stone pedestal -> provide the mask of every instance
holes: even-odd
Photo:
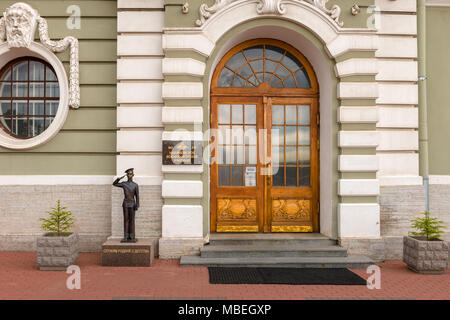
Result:
[[[151,240],[145,239],[140,239],[135,243],[121,243],[119,239],[108,239],[102,246],[102,266],[140,266],[147,267],[151,266],[154,256],[154,247]]]

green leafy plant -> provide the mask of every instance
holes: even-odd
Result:
[[[49,218],[40,218],[42,222],[41,229],[52,232],[54,236],[65,236],[69,234],[68,232],[74,223],[74,219],[72,217],[72,212],[66,209],[68,208],[60,205],[60,200],[57,200],[57,206],[52,208],[52,210],[46,212],[49,214]]]
[[[445,232],[442,230],[448,228],[444,226],[444,222],[435,218],[431,218],[429,212],[426,211],[422,213],[425,217],[418,217],[415,219],[411,220],[412,224],[412,228],[413,228],[419,231],[415,232],[410,232],[410,235],[417,236],[426,237],[426,240],[435,240],[439,239],[442,234]]]

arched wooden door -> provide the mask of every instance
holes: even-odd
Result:
[[[319,188],[318,86],[313,69],[305,57],[294,48],[283,42],[270,39],[256,39],[240,44],[229,51],[218,65],[213,75],[211,91],[211,109],[212,155],[210,187],[211,213],[211,232],[318,232]]]

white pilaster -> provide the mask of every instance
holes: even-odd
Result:
[[[164,205],[162,208],[162,238],[201,238],[203,235],[203,208],[199,205],[192,206],[188,205]]]
[[[359,204],[341,203],[339,206],[339,216],[338,220],[339,236],[341,238],[376,238],[380,237],[380,205],[375,203],[365,204]]]

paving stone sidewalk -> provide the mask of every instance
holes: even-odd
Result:
[[[81,270],[81,290],[67,290],[66,282],[69,275],[62,271],[37,271],[36,266],[36,254],[32,252],[0,252],[0,299],[125,299],[129,298],[142,299],[211,299],[261,300],[292,299],[298,300],[310,299],[450,299],[450,268],[444,275],[420,275],[408,270],[402,261],[392,261],[378,264],[381,269],[381,290],[370,290],[365,286],[303,285],[218,285],[209,283],[207,267],[179,267],[179,260],[154,260],[153,267],[101,267],[100,262],[100,253],[80,253],[77,263]],[[366,279],[370,276],[364,270],[351,270]]]

